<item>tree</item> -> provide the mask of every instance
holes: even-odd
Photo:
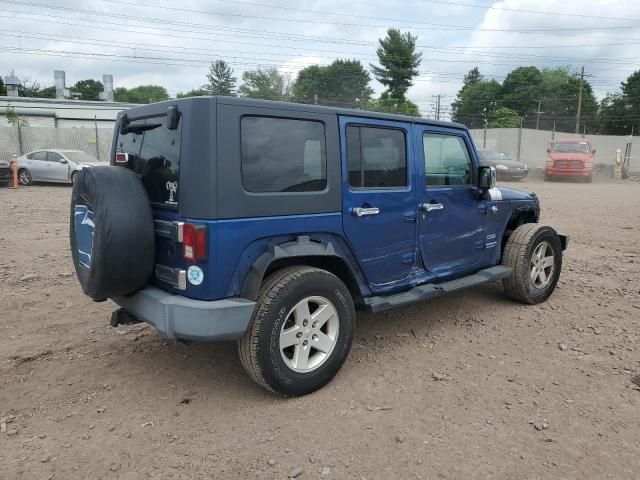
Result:
[[[102,83],[98,81],[91,79],[87,79],[78,81],[71,89],[71,91],[80,93],[82,95],[81,98],[83,100],[100,101],[100,93],[103,92],[104,88]]]
[[[5,113],[7,122],[10,126],[19,127],[25,127],[30,125],[27,118],[19,116],[16,112],[14,107],[8,106]]]
[[[579,75],[563,67],[542,69],[542,79],[537,92],[538,98],[532,99],[537,109],[537,101],[540,100],[542,114],[540,118],[539,128],[549,130],[554,128],[559,131],[571,132],[575,131],[577,109],[580,86]],[[597,128],[598,105],[591,86],[585,79],[583,87],[581,114],[581,125],[591,129]],[[533,117],[528,121],[528,126],[534,126]]]
[[[236,84],[236,80],[233,75],[233,71],[227,63],[223,60],[217,60],[209,65],[209,71],[206,76],[207,78],[207,83],[200,88],[205,91],[210,95],[214,95],[235,96]]]
[[[276,100],[286,99],[288,97],[290,84],[290,76],[286,74],[281,74],[275,67],[264,69],[259,69],[251,71],[245,71],[242,77],[244,84],[240,86],[240,93],[242,97]]]
[[[503,108],[499,108],[493,112],[492,119],[488,121],[488,128],[514,128],[519,127],[520,122],[520,118],[517,112],[513,110],[506,107],[501,107]]]
[[[484,78],[480,71],[478,67],[475,67],[469,71],[464,77],[463,82],[463,87],[471,85],[483,80]]]
[[[51,86],[49,87],[41,88],[36,94],[35,96],[39,98],[56,98],[56,90],[55,86]]]
[[[600,123],[600,132],[607,134],[628,135],[640,131],[640,70],[637,70],[629,76],[625,82],[621,82],[621,88],[619,93],[606,95],[601,104]]]
[[[200,89],[195,89],[185,92],[181,92],[177,94],[177,98],[186,98],[190,97],[203,96],[209,95],[211,94],[207,91],[203,89],[199,88]]]
[[[537,109],[537,101],[543,95],[540,87],[543,82],[543,76],[541,71],[535,66],[528,66],[526,67],[519,67],[511,71],[504,80],[500,94],[501,105],[516,111],[521,116],[534,116]]]
[[[483,128],[486,121],[495,117],[495,113],[500,106],[500,101],[499,97],[501,89],[501,85],[495,80],[483,80],[481,79],[468,84],[463,85],[452,105],[452,120],[464,124],[471,128]]]
[[[4,84],[3,80],[0,76],[0,96],[4,96],[7,94],[5,85]]]
[[[419,74],[418,67],[421,62],[422,54],[415,51],[417,37],[408,32],[402,34],[400,30],[391,28],[387,32],[387,36],[383,39],[379,39],[379,47],[376,52],[381,66],[370,65],[377,80],[387,87],[386,91],[391,98],[403,101],[407,91],[413,84],[413,78]]]
[[[119,102],[138,103],[146,104],[147,103],[153,103],[168,100],[169,96],[165,88],[157,85],[142,85],[129,89],[122,87],[116,88],[114,92],[114,99]]]
[[[344,107],[351,107],[363,105],[370,100],[373,90],[369,85],[371,79],[369,74],[358,60],[344,60],[338,59],[328,66],[320,66],[316,65],[307,67],[300,71],[291,89],[294,99],[298,101],[309,102],[316,98],[320,104]]]
[[[31,80],[28,78],[19,78],[18,93],[20,97],[36,97],[38,92],[40,89],[40,83],[36,80]]]
[[[391,97],[388,92],[383,92],[379,99],[372,100],[366,105],[366,109],[374,111],[399,114],[413,116],[420,116],[418,106],[406,99],[399,99]]]

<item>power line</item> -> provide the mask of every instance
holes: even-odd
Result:
[[[218,28],[225,28],[218,26],[169,20],[157,18],[139,17],[109,12],[98,12],[90,10],[13,0],[0,0],[1,3],[39,8],[52,9],[63,11],[131,20],[143,21],[149,23],[157,23],[205,29]],[[436,29],[459,30],[468,30],[488,32],[509,32],[521,34],[545,34],[552,33],[563,36],[563,32],[569,32],[601,30],[609,30],[632,29],[638,27],[632,26],[625,26],[607,27],[601,26],[554,29],[484,29],[471,26],[465,26],[429,23],[425,22],[426,27],[404,26],[398,28],[417,29],[427,29],[432,30]],[[351,26],[367,28],[388,28],[388,25],[350,24],[346,23],[299,19],[290,19],[278,17],[274,17],[193,10],[163,6],[164,9],[185,12],[209,14],[242,18],[251,18],[265,20],[285,21],[297,23],[330,24],[342,26]],[[126,2],[122,0],[102,0],[109,3],[115,3],[150,8],[158,8],[158,5],[141,4]],[[572,36],[580,36],[573,33],[566,33]],[[595,38],[608,38],[600,36]]]
[[[461,3],[443,0],[418,0],[423,2],[456,6],[462,6],[466,7],[486,10],[491,9],[491,10],[508,11],[518,13],[534,14],[572,17],[587,18],[591,18],[601,20],[606,20],[627,21],[640,22],[640,19],[619,17],[614,17],[590,15],[572,13],[552,12],[536,10],[531,10],[505,7],[501,6],[487,5],[481,5],[465,3]],[[229,1],[227,0],[217,0],[220,1]]]

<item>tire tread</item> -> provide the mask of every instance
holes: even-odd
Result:
[[[274,393],[281,393],[276,390],[266,381],[258,360],[258,346],[262,333],[264,316],[268,313],[271,305],[277,298],[282,291],[287,289],[291,282],[307,273],[316,272],[326,272],[322,270],[307,266],[292,266],[277,271],[268,277],[261,288],[256,304],[257,305],[245,334],[238,342],[238,349],[241,362],[246,371],[255,382]]]

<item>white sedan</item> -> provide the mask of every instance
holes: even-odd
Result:
[[[18,178],[21,185],[29,185],[35,182],[73,183],[79,171],[88,166],[105,165],[93,157],[79,150],[51,149],[33,151],[19,157],[17,161],[18,167]]]

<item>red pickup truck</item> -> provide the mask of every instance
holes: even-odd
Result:
[[[546,150],[548,154],[545,167],[545,180],[551,180],[555,177],[567,177],[578,178],[586,182],[592,182],[594,156],[596,152],[589,141],[584,139],[563,139],[554,143],[552,147]]]

